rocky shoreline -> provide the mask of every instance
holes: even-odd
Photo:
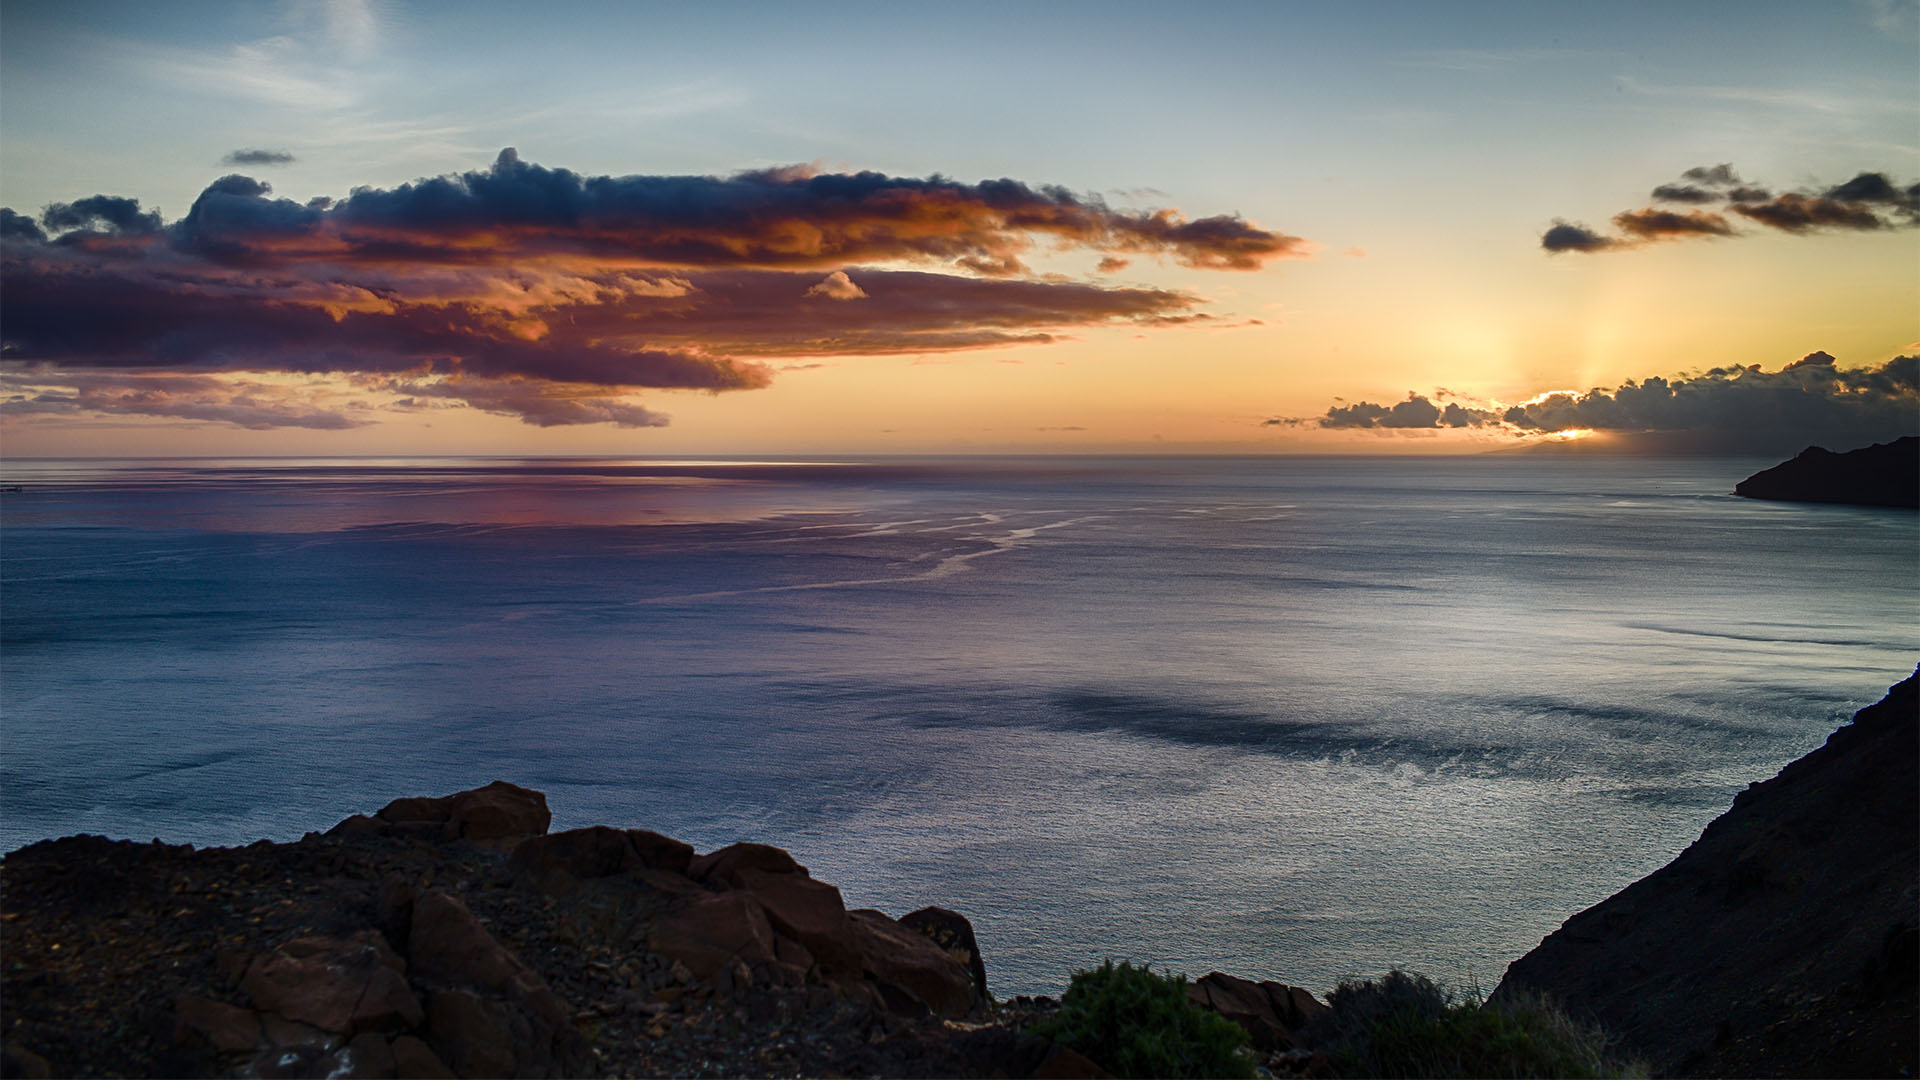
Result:
[[[404,798],[294,843],[206,849],[82,836],[33,844],[0,861],[0,927],[4,927],[5,1073],[10,1076],[1104,1076],[1085,1058],[1022,1030],[1057,1007],[1045,998],[992,1003],[972,927],[960,914],[930,907],[899,918],[844,907],[839,893],[778,848],[744,842],[699,856],[688,845],[646,830],[594,827],[553,834],[543,794],[498,782],[444,798]],[[1301,989],[1215,975],[1194,984],[1192,994],[1245,1025],[1284,1071],[1294,1025],[1324,1006]]]
[[[845,908],[839,893],[778,848],[744,842],[707,853],[648,830],[596,827],[553,833],[543,794],[500,781],[444,798],[403,798],[293,843],[205,849],[81,836],[37,843],[0,859],[0,1003],[5,1009],[0,1071],[7,1076],[1104,1076],[1096,1062],[1029,1030],[1059,1009],[1049,998],[991,999],[986,965],[965,916],[933,907],[900,916]],[[1511,968],[1498,994],[1545,990],[1581,1019],[1598,1019],[1663,1075],[1913,1075],[1916,983],[1916,683],[1911,677],[1816,751],[1746,793],[1672,864],[1572,920]],[[1241,1025],[1268,1075],[1324,1076],[1333,1063],[1305,1044],[1329,1007],[1305,989],[1213,973],[1188,986],[1189,1001]]]

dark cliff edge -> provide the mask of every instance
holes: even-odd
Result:
[[[1765,782],[1753,784],[1673,862],[1573,918],[1509,968],[1495,996],[1526,990],[1547,992],[1576,1016],[1592,1018],[1650,1062],[1658,1076],[1912,1076],[1920,1072],[1916,1049],[1916,983],[1920,967],[1920,748],[1916,676],[1905,680],[1813,751]]]
[[[1920,438],[1910,436],[1839,454],[1813,445],[1788,461],[1747,478],[1735,486],[1736,496],[1765,500],[1920,508]]]

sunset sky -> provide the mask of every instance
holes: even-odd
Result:
[[[1587,430],[1652,447],[1755,450],[1912,430],[1920,405],[1920,15],[1914,3],[1201,5],[999,4],[47,3],[11,0],[0,11],[0,203],[8,207],[0,301],[0,448],[7,456],[452,453],[775,454],[1076,451],[1483,451]]]

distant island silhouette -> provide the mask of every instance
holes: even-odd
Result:
[[[1735,486],[1736,496],[1766,500],[1920,508],[1920,438],[1909,436],[1840,454],[1812,445],[1787,462],[1750,476]]]

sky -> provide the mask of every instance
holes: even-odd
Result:
[[[1540,445],[1755,454],[1888,438],[1920,428],[1920,13],[1913,2],[1630,4],[859,4],[440,4],[346,0],[140,4],[7,0],[0,26],[0,453],[10,457],[459,453],[652,455],[1030,452],[1476,452]]]

